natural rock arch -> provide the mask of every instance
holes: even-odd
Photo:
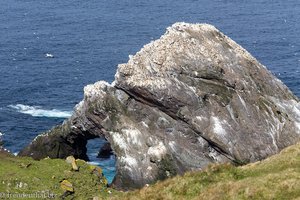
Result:
[[[211,25],[201,24],[176,23],[159,39],[145,46],[125,64],[119,64],[114,83],[110,84],[102,81],[86,86],[84,90],[84,99],[75,107],[73,116],[62,125],[40,136],[21,152],[21,155],[29,155],[35,158],[52,157],[65,157],[68,152],[80,158],[84,157],[84,144],[88,138],[96,137],[105,137],[110,144],[116,156],[117,173],[113,183],[115,187],[123,189],[137,188],[149,183],[191,170],[201,169],[211,163],[231,162],[236,163],[245,163],[260,160],[278,152],[283,148],[300,140],[300,106],[298,98],[292,94],[284,84],[275,77],[261,64],[244,49]]]

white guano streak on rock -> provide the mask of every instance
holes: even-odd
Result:
[[[81,112],[83,109],[84,101],[80,101],[79,103],[75,105],[74,110],[74,112],[78,113],[79,115],[83,112]]]
[[[299,122],[295,122],[295,126],[296,126],[298,130],[297,133],[300,134],[300,123]]]
[[[175,141],[171,141],[168,143],[172,151],[176,153],[177,152],[176,149],[176,142]]]
[[[210,147],[209,146],[209,151],[208,156],[212,158],[214,160],[218,162],[221,162],[221,158],[219,153],[214,149]]]
[[[120,157],[119,162],[123,164],[124,164],[126,169],[132,172],[134,169],[138,168],[138,164],[137,160],[133,157],[129,155],[124,156]]]
[[[273,126],[275,125],[271,123],[273,122],[267,121],[267,123],[269,126],[269,135],[271,136],[273,145],[277,150],[279,149],[277,145],[277,143],[275,137],[279,131],[278,129],[281,127],[276,126],[278,127]],[[279,120],[278,121],[279,123]]]
[[[144,127],[149,128],[149,127],[143,120],[141,123]]]
[[[48,137],[49,133],[47,132],[42,134],[41,134],[35,137],[31,143],[33,143],[37,141],[39,139],[37,138],[44,137]]]
[[[269,135],[271,136],[273,145],[276,149],[277,151],[279,150],[275,136],[278,137],[278,134],[281,133],[284,123],[281,123],[279,119],[276,117],[275,116],[271,107],[265,104],[266,108],[270,111],[268,112],[265,111],[266,115],[270,117],[269,119],[265,119],[267,124],[268,124],[269,130]],[[270,118],[272,119],[272,121],[270,121]],[[269,114],[270,112],[271,114],[271,115]]]
[[[104,81],[99,81],[93,84],[88,85],[84,87],[84,97],[87,99],[92,99],[97,98],[103,96],[103,94],[105,94],[104,90],[108,87],[110,87],[110,84]]]
[[[289,113],[289,117],[291,117],[293,118],[296,131],[297,134],[300,134],[300,102],[294,101],[296,100],[291,100],[285,101],[283,100],[279,100],[273,97],[269,97],[282,111],[286,113]]]
[[[295,122],[295,126],[296,126],[298,130],[297,131],[298,134],[300,134],[300,103],[299,103],[295,105],[294,104],[293,111],[295,114],[297,118],[297,120]]]
[[[196,87],[193,87],[189,86],[189,88],[190,88],[192,92],[196,94]]]
[[[155,146],[149,148],[147,153],[148,155],[156,157],[159,161],[163,158],[164,154],[165,156],[167,152],[167,150],[163,143],[161,142],[159,142],[159,144]]]
[[[226,121],[222,121],[218,118],[216,117],[212,117],[213,127],[213,131],[222,138],[223,138],[227,139],[225,137],[227,134],[226,130],[221,126],[223,125],[227,122]]]
[[[205,118],[200,116],[196,116],[196,119],[201,122],[201,121],[205,119]]]
[[[238,94],[239,99],[245,109],[248,115],[248,109],[245,102],[242,97]]]
[[[235,118],[232,107],[229,105],[227,105],[226,108],[230,115],[230,116],[234,122],[238,124]]]
[[[121,131],[124,135],[127,141],[127,143],[131,144],[130,143],[135,145],[142,146],[141,141],[141,135],[142,135],[140,131],[137,129],[131,128],[129,129],[125,129],[121,130]]]
[[[202,137],[198,137],[197,139],[200,144],[201,147],[205,147],[203,146],[208,145],[208,142],[204,139]]]
[[[125,152],[126,152],[127,146],[127,144],[124,137],[120,133],[116,132],[110,132],[110,134],[112,137],[112,139],[116,146],[118,147]]]

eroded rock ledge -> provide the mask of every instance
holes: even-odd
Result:
[[[300,138],[300,105],[298,100],[281,81],[276,78],[261,64],[244,49],[212,26],[207,24],[198,24],[176,23],[159,39],[144,46],[136,55],[131,57],[127,64],[120,64],[112,84],[102,81],[84,87],[84,99],[75,107],[73,115],[60,126],[54,128],[48,132],[40,135],[27,147],[19,155],[28,155],[38,159],[48,156],[52,158],[64,158],[70,154],[80,158],[86,158],[86,140],[97,137],[104,137],[111,145],[117,159],[117,173],[112,185],[121,189],[137,188],[149,183],[191,170],[201,169],[211,163],[219,162],[246,163],[260,160],[278,152],[285,147],[296,143]]]

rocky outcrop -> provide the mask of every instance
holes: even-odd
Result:
[[[3,139],[2,138],[4,134],[3,135],[0,131],[0,154],[8,155],[12,154],[8,151],[10,150],[5,149],[3,145],[4,145]]]
[[[109,157],[113,155],[113,151],[110,144],[109,143],[105,143],[100,149],[99,154],[98,152],[97,158],[98,158],[106,159],[111,158]]]
[[[84,99],[75,108],[72,117],[59,126],[46,133],[39,136],[19,154],[28,155],[38,159],[48,156],[62,158],[72,155],[81,158],[86,158],[86,140],[101,136],[109,142],[116,156],[117,173],[113,182],[114,187],[124,189],[137,188],[149,183],[191,170],[198,170],[212,163],[218,163],[229,162],[241,164],[260,160],[278,152],[285,147],[295,143],[300,140],[300,105],[298,100],[288,89],[284,84],[275,77],[261,64],[244,49],[211,25],[203,24],[196,24],[176,23],[159,39],[146,45],[134,56],[130,56],[128,63],[119,65],[114,81],[111,85],[103,81],[84,87]]]
[[[0,131],[0,148],[4,147],[3,146],[3,141],[2,137],[3,135]]]
[[[3,135],[0,131],[0,154],[3,150],[4,152],[3,143],[2,137]]]

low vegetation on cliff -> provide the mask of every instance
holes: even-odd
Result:
[[[194,172],[189,172],[182,176],[177,176],[155,184],[146,186],[142,189],[128,192],[119,192],[107,187],[106,179],[102,175],[99,167],[96,171],[94,166],[89,165],[83,161],[77,159],[78,171],[74,171],[71,165],[64,160],[54,159],[46,159],[39,161],[35,161],[30,158],[23,158],[11,156],[4,153],[0,154],[0,177],[1,181],[0,186],[1,195],[36,195],[36,197],[43,197],[40,195],[54,195],[55,199],[61,199],[61,197],[68,199],[135,199],[207,199],[296,199],[300,197],[300,143],[285,149],[278,154],[259,162],[237,167],[229,164],[212,165],[202,171]]]
[[[151,199],[206,199],[259,199],[296,199],[300,198],[300,143],[298,143],[285,149],[278,154],[259,162],[254,163],[243,166],[237,167],[228,164],[212,165],[201,172],[192,172],[186,173],[183,177],[178,176],[132,192],[122,193],[112,199],[128,199],[132,200]]]
[[[78,169],[74,170],[74,165],[72,168],[72,164],[60,159],[44,159],[40,161],[36,161],[31,158],[21,157],[17,157],[10,155],[7,153],[0,153],[0,199],[46,199],[91,199],[95,196],[100,196],[105,198],[107,196],[112,192],[107,187],[107,180],[102,174],[101,168],[96,167],[88,164],[82,160],[77,160],[76,162]]]

